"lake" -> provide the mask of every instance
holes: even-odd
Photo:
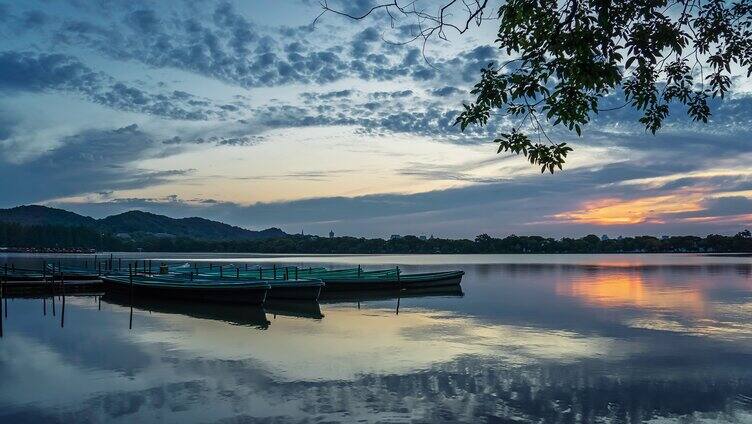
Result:
[[[159,253],[138,255],[143,258],[262,264],[287,264],[341,267],[361,264],[367,269],[399,265],[404,272],[464,269],[462,291],[393,298],[361,296],[304,306],[270,305],[265,309],[196,304],[188,308],[147,300],[133,305],[94,296],[70,296],[53,299],[6,299],[0,348],[0,423],[76,422],[269,423],[404,422],[449,423],[576,422],[637,423],[752,422],[752,258],[687,255],[532,255],[338,256],[196,255]],[[42,258],[26,255],[3,255],[0,262],[39,264]]]

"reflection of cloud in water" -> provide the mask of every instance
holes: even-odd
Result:
[[[642,272],[610,272],[586,275],[576,279],[557,282],[556,289],[557,294],[575,297],[600,307],[632,307],[648,309],[678,311],[690,314],[701,314],[705,307],[705,300],[702,292],[695,286],[666,284],[655,278],[648,281]]]
[[[186,355],[234,360],[252,359],[261,363],[278,378],[293,380],[318,380],[351,379],[366,373],[400,373],[430,367],[433,363],[449,361],[461,355],[497,356],[511,365],[529,364],[545,358],[555,358],[559,361],[569,361],[589,357],[618,355],[631,349],[618,340],[599,336],[581,336],[573,332],[481,323],[469,317],[451,317],[443,313],[411,310],[396,317],[391,310],[355,310],[347,308],[327,309],[326,319],[315,323],[306,320],[277,318],[265,332],[250,333],[246,328],[229,325],[219,321],[194,319],[179,315],[153,313],[154,318],[166,321],[167,326],[157,326],[136,335],[144,343],[164,342]]]
[[[718,361],[704,351],[654,352],[633,341],[529,327],[487,323],[468,317],[453,318],[444,313],[405,308],[398,317],[391,310],[336,307],[327,310],[324,321],[278,317],[266,331],[221,322],[170,314],[138,312],[134,318],[134,331],[127,331],[127,308],[109,307],[101,313],[90,307],[70,307],[71,326],[66,326],[67,340],[32,338],[15,330],[2,340],[0,364],[14,363],[0,367],[0,399],[12,406],[0,409],[0,421],[73,422],[153,422],[163,420],[179,422],[349,422],[358,421],[484,422],[489,416],[557,423],[584,421],[635,422],[660,417],[695,419],[699,416],[718,421],[744,420],[751,406],[739,402],[739,394],[752,394],[752,375],[747,367],[751,355],[736,354]],[[127,346],[130,354],[147,358],[146,365],[129,372],[87,367],[85,363],[72,361],[77,348],[88,351],[99,336],[92,326],[108,318],[109,337],[122,343],[101,343],[99,354],[106,357]],[[66,355],[55,353],[62,345],[68,345]]]

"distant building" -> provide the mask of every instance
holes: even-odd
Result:
[[[601,237],[601,241],[608,241],[609,239],[608,235],[604,234]]]
[[[330,230],[329,234],[329,238],[334,238],[335,234],[333,231],[334,230]]]
[[[669,236],[668,235],[665,235],[661,236],[661,239],[664,240],[668,240],[669,238]]]
[[[390,240],[398,240],[402,238],[399,234],[393,234],[390,236]]]
[[[621,235],[620,234],[617,238],[617,240],[623,240],[624,237]]]

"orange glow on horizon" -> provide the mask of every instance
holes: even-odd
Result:
[[[680,213],[701,211],[705,208],[701,206],[702,195],[695,193],[679,194],[642,198],[630,200],[623,200],[615,198],[604,199],[585,203],[581,210],[560,213],[552,216],[557,219],[577,223],[585,223],[599,225],[628,225],[648,223],[664,223],[664,215],[668,215]]]

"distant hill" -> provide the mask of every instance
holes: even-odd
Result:
[[[284,232],[276,228],[272,228],[261,231],[253,231],[219,222],[197,217],[175,219],[166,216],[140,211],[131,211],[120,214],[106,217],[98,221],[99,225],[113,233],[139,233],[166,234],[200,239],[215,240],[235,240],[278,237],[285,236]]]
[[[11,222],[26,225],[53,225],[76,226],[96,226],[97,220],[87,216],[83,216],[66,210],[36,205],[29,205],[27,206],[20,206],[8,209],[0,209],[0,222]]]
[[[83,216],[66,210],[36,205],[29,205],[0,210],[0,222],[8,222],[29,225],[85,226],[116,234],[140,235],[149,234],[163,236],[186,237],[205,240],[240,240],[282,237],[288,235],[278,228],[271,228],[260,231],[254,231],[198,217],[184,218],[178,219],[142,211],[131,211],[99,219]]]

